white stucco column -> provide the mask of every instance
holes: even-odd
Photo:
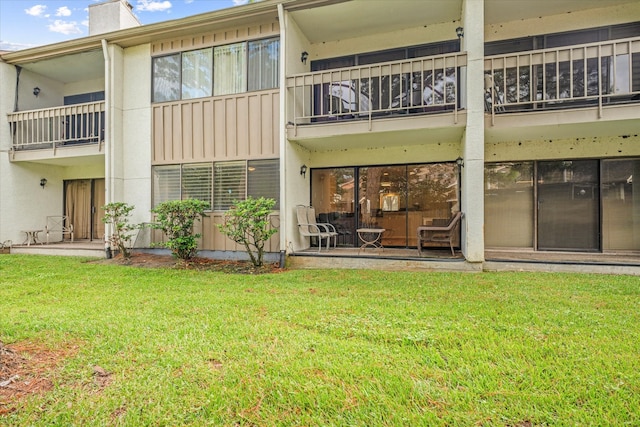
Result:
[[[468,262],[484,262],[484,97],[483,76],[484,72],[484,0],[463,0],[462,18],[464,33],[462,40],[462,50],[467,52],[467,61],[466,84],[467,98],[466,102],[467,114],[466,128],[462,142],[462,156],[464,160],[464,166],[462,170],[461,193],[461,206],[465,216],[463,222],[463,235],[462,250]]]

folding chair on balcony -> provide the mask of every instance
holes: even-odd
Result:
[[[46,221],[45,229],[46,237],[46,243],[48,244],[52,241],[63,241],[65,234],[69,236],[71,242],[75,241],[74,240],[74,228],[67,216],[47,216]]]

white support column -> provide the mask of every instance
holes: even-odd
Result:
[[[484,103],[483,99],[484,91],[483,81],[484,67],[484,0],[463,0],[462,18],[464,33],[462,40],[462,50],[467,52],[466,88],[467,94],[466,100],[467,118],[466,128],[462,142],[462,156],[464,160],[464,166],[462,170],[461,195],[461,206],[465,216],[463,222],[463,235],[462,250],[468,262],[484,262]]]

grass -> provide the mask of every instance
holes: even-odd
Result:
[[[640,277],[568,274],[490,273],[476,274],[366,271],[358,270],[288,271],[280,274],[244,275],[93,264],[77,258],[1,255],[0,260],[0,342],[41,342],[54,349],[74,345],[79,349],[48,374],[55,385],[49,392],[29,397],[19,410],[0,417],[1,425],[254,426],[300,425],[371,426],[505,425],[510,426],[640,425]],[[112,374],[105,388],[97,384],[92,370],[96,364]]]

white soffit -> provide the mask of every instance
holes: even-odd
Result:
[[[606,8],[618,5],[638,2],[638,0],[485,0],[485,23],[489,25],[493,24],[534,18],[542,16],[560,15],[562,14],[584,10],[599,8]]]
[[[378,33],[384,33],[439,23],[459,21],[462,7],[462,0],[355,0],[347,2],[334,4],[322,7],[299,10],[291,12],[294,19],[311,43],[351,38]]]
[[[28,63],[20,64],[23,68],[64,83],[102,78],[104,77],[104,58],[101,49],[92,51],[74,54]]]

